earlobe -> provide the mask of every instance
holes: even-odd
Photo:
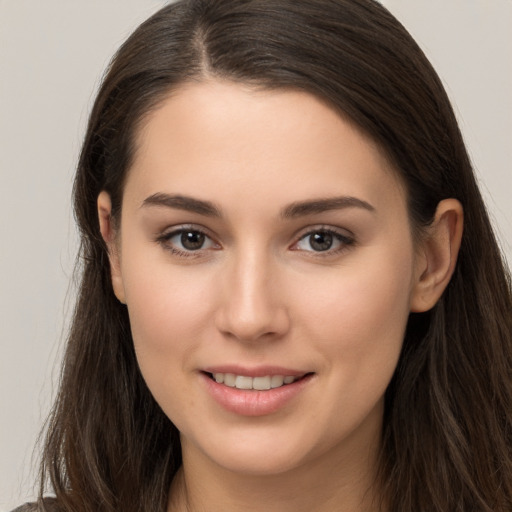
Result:
[[[421,242],[417,259],[416,277],[411,299],[411,312],[423,312],[432,308],[438,301],[448,284],[453,274],[455,268],[462,237],[463,227],[463,207],[457,199],[445,199],[438,204],[434,220],[428,229],[428,233]]]
[[[106,191],[101,191],[98,197],[97,202],[98,214],[100,230],[102,237],[106,244],[108,251],[110,264],[112,284],[114,293],[120,302],[124,304],[126,303],[121,271],[120,265],[119,250],[117,244],[116,235],[111,214],[112,206],[110,196]]]

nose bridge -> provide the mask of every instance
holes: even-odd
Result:
[[[242,341],[250,341],[265,337],[282,335],[287,329],[289,323],[286,308],[282,301],[278,292],[276,278],[278,273],[277,262],[269,251],[256,244],[247,244],[234,251],[227,267],[223,282],[223,298],[219,314],[218,327],[225,333],[235,337]]]

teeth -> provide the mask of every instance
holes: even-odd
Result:
[[[231,387],[235,387],[236,383],[236,376],[232,374],[224,374],[224,381],[223,383],[227,386]]]
[[[245,390],[252,389],[253,379],[249,377],[243,376],[236,376],[235,383],[235,387],[238,389],[243,389]]]
[[[283,385],[284,381],[284,377],[279,375],[275,375],[271,377],[271,388],[275,388],[280,387]]]
[[[271,389],[271,377],[269,376],[266,376],[262,377],[256,377],[253,379],[252,385],[253,389],[260,390],[266,390]]]
[[[227,373],[214,373],[212,375],[214,380],[229,387],[235,387],[242,390],[267,390],[277,388],[287,384],[291,384],[300,377],[278,375],[255,377],[255,378]]]

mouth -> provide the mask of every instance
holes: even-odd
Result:
[[[270,375],[253,377],[242,375],[238,375],[231,373],[213,373],[205,372],[206,375],[212,380],[227,387],[234,388],[241,390],[248,390],[263,391],[280,388],[286,386],[303,379],[312,373],[307,373],[299,376],[285,375]]]
[[[264,416],[275,413],[286,408],[288,404],[297,403],[303,393],[310,388],[315,376],[315,372],[303,373],[299,371],[276,367],[240,368],[229,366],[205,369],[201,371],[207,392],[223,409],[240,416]]]

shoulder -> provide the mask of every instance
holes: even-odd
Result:
[[[58,512],[56,501],[54,498],[44,498],[44,508],[40,508],[37,503],[27,503],[18,507],[10,512],[37,512],[41,511],[50,512]]]
[[[37,504],[35,503],[27,503],[23,505],[22,505],[11,511],[12,512],[37,512]]]

